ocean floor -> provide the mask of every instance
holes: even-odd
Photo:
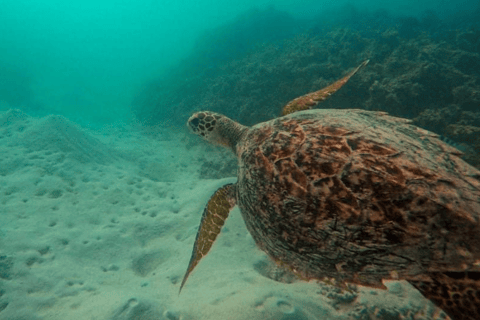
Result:
[[[216,153],[207,153],[204,144],[183,132],[168,130],[156,137],[147,136],[129,126],[105,128],[100,131],[87,130],[61,116],[31,117],[18,110],[0,112],[0,320],[76,320],[164,320],[226,320],[389,319],[447,319],[443,313],[406,282],[386,282],[389,291],[360,287],[348,292],[322,283],[296,281],[277,269],[255,245],[244,224],[237,208],[233,211],[212,251],[190,276],[180,296],[179,286],[186,269],[204,205],[218,187],[236,179],[199,179],[199,172],[204,160]]]

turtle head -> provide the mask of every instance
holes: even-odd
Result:
[[[187,122],[187,125],[193,133],[201,137],[211,143],[231,148],[236,154],[236,145],[248,129],[248,128],[234,121],[223,115],[207,111],[201,111],[203,112],[198,112],[192,115]]]

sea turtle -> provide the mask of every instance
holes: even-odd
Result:
[[[350,283],[386,289],[381,279],[406,279],[454,319],[480,320],[480,172],[460,159],[461,152],[438,139],[437,135],[409,124],[409,120],[393,117],[384,112],[333,109],[307,110],[336,91],[369,61],[365,61],[346,76],[328,87],[293,100],[285,106],[281,117],[249,127],[241,125],[222,115],[207,111],[194,113],[186,124],[196,134],[210,142],[229,147],[238,158],[238,180],[217,190],[205,207],[189,265],[180,287],[180,291],[190,273],[210,249],[230,211],[238,204],[247,228],[257,245],[275,261],[304,279],[334,279],[339,283]]]

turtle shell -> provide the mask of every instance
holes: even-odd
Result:
[[[407,120],[390,116],[385,113],[360,110],[339,110],[327,109],[298,112],[253,126],[236,146],[239,164],[236,198],[247,227],[258,246],[276,261],[306,279],[322,279],[326,277],[376,287],[383,287],[381,279],[418,279],[427,271],[453,271],[478,270],[480,258],[480,172],[460,159],[461,152],[438,139],[436,135],[409,124]]]

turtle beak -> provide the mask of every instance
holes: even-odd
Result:
[[[197,135],[201,135],[201,131],[199,127],[200,123],[201,125],[201,120],[199,119],[197,115],[194,115],[190,117],[187,122],[187,126],[191,132]]]
[[[190,118],[188,121],[188,125],[193,132],[198,132],[198,124],[199,126],[200,121],[199,119],[195,117],[194,119]]]

